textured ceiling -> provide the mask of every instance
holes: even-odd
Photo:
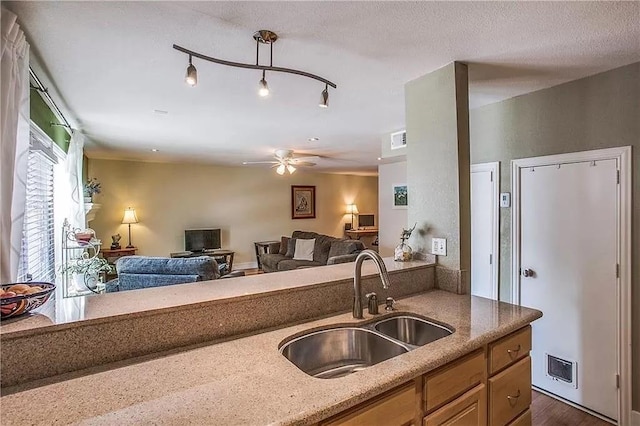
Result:
[[[315,170],[363,173],[375,171],[382,136],[404,127],[404,83],[457,60],[470,64],[470,107],[477,107],[635,62],[640,60],[640,3],[636,2],[108,2],[90,1],[86,2],[2,2],[17,14],[31,42],[32,50],[68,112],[92,141],[87,147],[89,157],[141,159],[151,161],[180,160],[239,166],[245,160],[267,160],[277,148],[293,149],[302,153],[322,156]],[[330,90],[330,109],[317,108],[323,84],[291,74],[266,74],[272,94],[266,98],[257,97],[258,71],[230,68],[193,59],[200,79],[197,88],[186,87],[183,80],[188,57],[172,48],[173,42],[204,54],[238,62],[255,61],[254,30],[271,29],[281,36],[274,46],[274,65],[302,69],[325,77],[338,85],[338,90]],[[263,64],[268,60],[267,49],[263,50]]]

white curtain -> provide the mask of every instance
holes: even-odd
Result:
[[[69,181],[69,185],[71,198],[71,202],[69,206],[69,221],[73,228],[85,229],[86,225],[85,218],[86,214],[84,200],[84,185],[82,177],[83,159],[83,151],[85,140],[84,136],[78,131],[74,129],[70,142],[66,159],[66,169]]]
[[[30,127],[29,104],[29,47],[24,34],[17,23],[17,15],[1,7],[1,56],[0,63],[1,69],[0,110],[1,128],[0,151],[0,199],[1,203],[0,226],[0,283],[14,282],[17,276],[19,258],[21,250],[26,193],[26,180]]]

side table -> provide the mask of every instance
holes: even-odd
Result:
[[[273,241],[264,241],[254,242],[256,256],[258,269],[262,271],[262,266],[260,258],[260,255],[263,254],[271,253],[271,249],[272,245],[276,243],[280,243],[280,241],[271,240]]]
[[[106,249],[100,250],[100,253],[104,259],[108,262],[109,265],[113,267],[115,272],[115,263],[118,259],[122,257],[135,255],[138,249],[134,247],[132,248],[110,249]],[[117,278],[117,273],[112,273],[106,274],[106,280],[108,281],[112,279]]]

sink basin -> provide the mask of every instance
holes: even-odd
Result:
[[[350,327],[323,330],[310,333],[286,343],[281,349],[281,353],[301,370],[310,375],[319,378],[334,378],[344,376],[404,353],[408,352],[408,349],[395,342],[368,329]]]
[[[437,324],[418,318],[410,316],[398,316],[383,320],[374,324],[374,329],[383,334],[392,338],[411,345],[418,346],[422,346],[449,335],[454,331],[442,325]]]

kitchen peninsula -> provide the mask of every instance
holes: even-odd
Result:
[[[231,316],[228,321],[215,321],[218,328],[236,327],[236,317],[260,317],[249,322],[261,328],[248,331],[243,328],[233,341],[215,334],[197,344],[139,358],[122,359],[116,364],[105,363],[66,375],[30,380],[14,377],[18,384],[3,387],[1,424],[47,423],[128,424],[314,424],[341,414],[394,389],[407,389],[407,384],[421,387],[432,372],[454,361],[483,354],[491,359],[491,348],[505,336],[520,335],[529,323],[541,316],[538,311],[480,298],[453,294],[433,289],[433,266],[424,262],[397,263],[387,259],[392,286],[390,295],[397,299],[395,314],[408,312],[446,324],[456,329],[452,335],[347,376],[335,379],[318,379],[303,373],[281,355],[278,349],[284,342],[309,330],[371,322],[373,317],[365,313],[365,320],[354,320],[350,314],[335,314],[349,309],[353,292],[349,278],[353,265],[336,265],[322,268],[322,279],[311,269],[277,274],[280,282],[269,280],[272,290],[266,291],[264,276],[234,278],[249,291],[261,288],[263,292],[231,296],[230,289],[217,288],[210,283],[205,296],[196,297],[194,291],[200,283],[184,285],[183,294],[174,292],[149,295],[157,304],[155,308],[136,314],[125,314],[126,308],[111,306],[111,313],[126,323],[150,316],[167,315],[179,311],[188,316],[195,308],[203,309],[217,318],[218,309]],[[6,344],[17,343],[20,336],[27,339],[48,334],[45,329],[21,328],[18,323],[2,324],[3,352]],[[364,291],[375,291],[384,296],[372,264],[365,266]],[[273,325],[264,322],[264,318],[278,316],[277,306],[282,307],[295,325]],[[242,311],[236,303],[250,304],[258,299],[262,308],[256,311]],[[82,332],[81,321],[57,326]],[[111,320],[95,312],[89,322],[105,323]],[[426,407],[410,415],[418,418],[430,410]],[[267,293],[276,302],[272,305],[259,295]],[[199,324],[189,318],[179,326]],[[106,339],[118,343],[118,336],[106,335]],[[160,334],[146,339],[162,340],[166,335]],[[103,299],[102,312],[107,313],[107,301]],[[185,303],[191,305],[189,311],[180,310]],[[224,310],[229,303],[237,309]],[[3,354],[3,382],[6,361]],[[170,303],[169,294],[178,300]],[[486,373],[479,380],[487,381]],[[238,285],[230,286],[238,292]],[[58,395],[54,402],[50,395]]]

